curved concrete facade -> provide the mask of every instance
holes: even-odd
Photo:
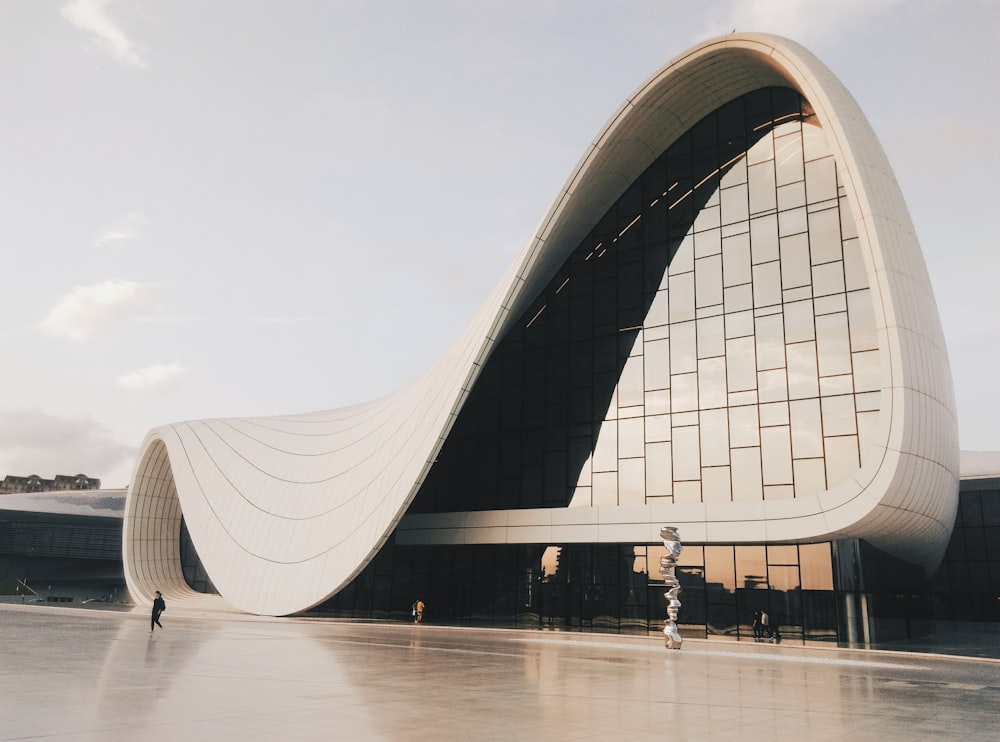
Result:
[[[741,33],[697,46],[661,68],[630,96],[590,146],[521,255],[462,334],[430,369],[400,392],[356,407],[296,416],[190,421],[153,429],[142,446],[126,505],[123,549],[127,583],[136,600],[149,602],[155,589],[175,598],[190,594],[180,567],[181,513],[204,566],[222,597],[234,606],[253,613],[280,615],[306,610],[336,593],[362,570],[398,525],[397,538],[410,543],[473,543],[656,542],[663,523],[678,526],[686,543],[774,543],[862,537],[888,552],[933,569],[941,558],[954,522],[958,488],[958,436],[947,353],[928,275],[908,212],[885,155],[855,101],[828,69],[801,46],[774,36]],[[830,488],[776,500],[672,503],[661,498],[637,504],[405,516],[494,346],[520,318],[597,221],[660,154],[705,116],[746,93],[776,86],[796,90],[811,109],[831,151],[854,224],[868,285],[878,353],[878,415],[855,472]]]

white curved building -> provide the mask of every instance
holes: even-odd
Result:
[[[414,383],[385,398],[353,407],[298,416],[189,421],[155,428],[143,443],[126,506],[123,544],[126,579],[135,599],[148,602],[156,589],[172,600],[191,594],[182,552],[191,545],[215,589],[234,607],[277,616],[308,610],[336,595],[368,567],[374,592],[406,582],[410,594],[385,598],[395,611],[418,589],[433,589],[455,617],[476,612],[476,577],[449,577],[452,587],[429,588],[417,566],[405,578],[369,565],[383,546],[447,561],[427,573],[464,575],[459,564],[488,548],[490,566],[525,558],[511,573],[553,576],[552,548],[609,545],[652,561],[661,525],[678,526],[693,570],[701,569],[705,585],[749,585],[762,577],[739,564],[758,549],[767,575],[797,574],[794,590],[808,589],[807,560],[841,540],[862,539],[880,550],[933,571],[948,544],[958,501],[958,435],[948,359],[929,279],[908,212],[883,150],[853,98],[825,66],[798,44],[766,34],[738,34],[702,43],[665,65],[631,94],[590,146],[514,265],[450,349]],[[486,602],[534,606],[531,576],[524,587],[498,588]],[[726,550],[734,571],[716,580],[711,562]]]

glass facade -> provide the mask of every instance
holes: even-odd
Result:
[[[499,342],[476,383],[410,512],[441,512],[522,508],[786,499],[820,492],[849,478],[860,467],[866,437],[879,416],[879,357],[871,295],[851,213],[824,135],[802,98],[792,90],[772,87],[739,98],[702,120],[659,157],[596,224],[514,328]]]

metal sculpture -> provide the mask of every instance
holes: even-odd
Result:
[[[681,602],[677,597],[681,589],[679,581],[675,573],[676,564],[683,547],[676,528],[671,526],[663,526],[660,531],[660,536],[667,551],[660,557],[660,572],[668,589],[664,595],[667,600],[667,616],[663,632],[665,636],[665,645],[667,649],[680,649],[683,641],[678,631],[676,623]]]

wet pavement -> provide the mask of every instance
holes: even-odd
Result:
[[[1000,661],[934,655],[686,640],[682,651],[666,651],[658,638],[348,622],[307,618],[279,619],[169,609],[152,635],[147,613],[0,604],[0,739],[5,740],[465,740],[533,740],[547,738],[582,740],[853,740],[997,740],[1000,736]]]

